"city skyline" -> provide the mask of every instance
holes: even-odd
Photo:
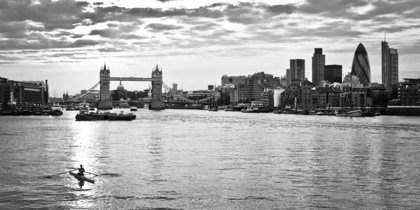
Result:
[[[314,48],[322,48],[326,59],[325,63],[343,65],[343,75],[351,70],[354,51],[359,43],[363,43],[369,56],[372,82],[382,83],[381,60],[381,42],[386,34],[388,43],[399,52],[399,80],[406,78],[418,78],[417,69],[419,65],[418,57],[420,53],[419,27],[416,22],[420,12],[420,2],[414,0],[398,1],[321,1],[309,0],[303,1],[281,0],[259,1],[230,1],[224,4],[220,1],[206,0],[202,1],[180,0],[169,1],[147,0],[139,2],[122,1],[17,1],[5,0],[0,3],[0,76],[15,80],[49,80],[50,92],[56,92],[59,96],[66,92],[73,94],[92,87],[99,81],[100,68],[105,62],[110,68],[112,77],[127,76],[150,77],[151,70],[157,63],[163,70],[164,82],[169,85],[176,83],[185,90],[205,89],[210,84],[220,84],[221,77],[226,74],[230,76],[249,75],[263,71],[278,77],[285,76],[291,59],[306,59],[305,78],[312,79],[311,59]],[[149,83],[123,82],[124,87],[131,90],[148,89]],[[113,82],[110,89],[116,89],[118,82]]]

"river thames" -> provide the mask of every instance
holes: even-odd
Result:
[[[134,113],[138,116],[134,121],[111,121],[75,122],[76,111],[67,111],[61,116],[0,116],[0,209],[322,209],[420,209],[420,117],[381,116],[370,118],[346,118],[330,116],[278,115],[269,113],[259,114],[220,111],[180,110],[150,111],[146,109],[140,109]],[[86,183],[80,188],[77,180],[67,173],[46,178],[48,176],[72,170],[82,164],[89,173],[97,174],[94,184]]]

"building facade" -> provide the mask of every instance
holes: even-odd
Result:
[[[324,69],[325,75],[324,80],[325,80],[331,83],[337,82],[338,83],[342,83],[342,65],[325,65]]]
[[[261,98],[261,94],[268,89],[272,89],[276,87],[280,86],[280,79],[277,77],[273,77],[273,75],[269,74],[265,74],[264,72],[260,72],[250,76],[245,80],[245,84],[239,86],[239,94],[240,100],[245,101],[249,101],[258,100]]]
[[[221,86],[225,86],[227,84],[233,84],[237,85],[244,84],[246,79],[248,78],[245,76],[232,76],[224,75],[223,77],[222,75],[221,82]]]
[[[48,81],[19,81],[9,80],[5,78],[0,78],[0,105],[4,107],[10,104],[22,105],[37,104],[47,104],[49,99],[48,88]]]
[[[420,105],[420,78],[416,79],[412,78],[404,78],[404,82],[400,83],[398,87],[398,97],[399,105],[412,106],[416,106]]]
[[[291,79],[292,81],[291,76],[291,71],[292,70],[288,69],[286,71],[286,86],[290,86],[291,84]]]
[[[305,77],[305,60],[303,59],[291,59],[290,62],[290,66],[291,80],[298,79],[299,79],[302,81],[304,81]]]
[[[178,84],[174,83],[172,85],[172,89],[173,91],[177,91],[178,89]]]
[[[363,44],[361,43],[360,43],[357,48],[354,55],[351,74],[354,75],[358,76],[358,77],[360,81],[363,86],[367,87],[371,81],[371,73],[369,60],[367,52]]]
[[[389,91],[392,86],[393,85],[398,84],[399,65],[398,62],[398,51],[395,49],[390,48],[387,42],[383,41],[382,43],[381,41],[382,63],[382,83]]]
[[[325,64],[325,55],[322,54],[322,48],[315,48],[315,50],[314,54],[312,58],[312,81],[314,85],[318,86],[320,81],[325,80],[325,68],[324,70]]]

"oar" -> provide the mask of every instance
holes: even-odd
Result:
[[[98,176],[100,175],[88,172],[84,172],[87,173]]]
[[[47,178],[52,178],[50,177],[54,176],[66,173],[77,170],[79,169],[75,169],[70,171],[69,171],[57,174],[44,177]]]

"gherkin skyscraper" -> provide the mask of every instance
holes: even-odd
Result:
[[[360,81],[364,86],[368,86],[371,81],[371,73],[369,60],[367,52],[363,44],[361,43],[360,43],[357,48],[355,52],[353,61],[351,74],[354,75],[358,76],[358,77]]]

